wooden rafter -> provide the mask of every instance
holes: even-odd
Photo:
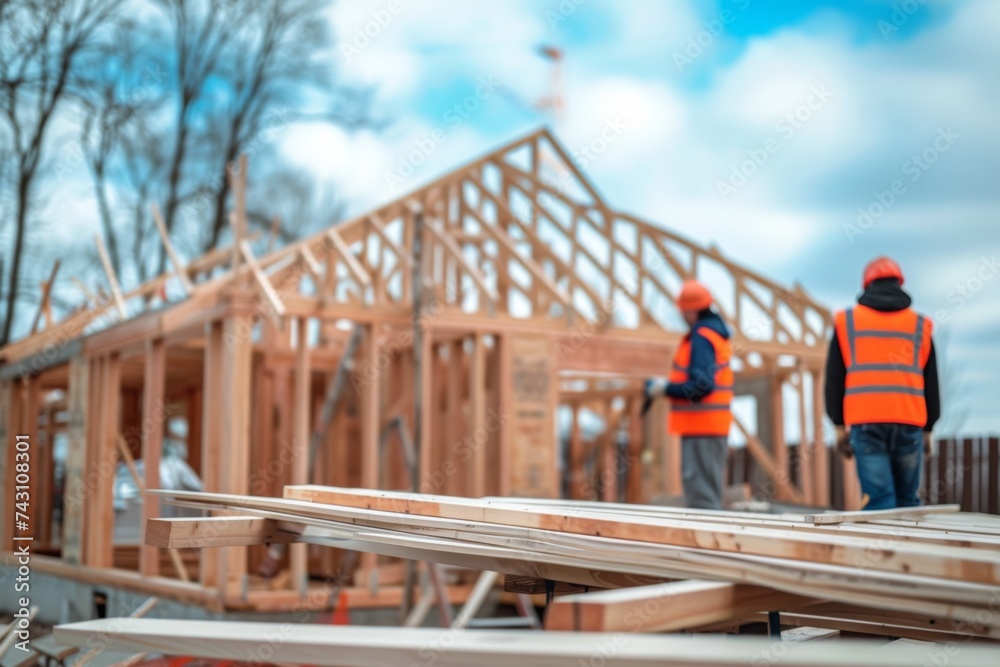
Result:
[[[107,250],[103,241],[100,235],[95,235],[95,241],[100,259],[110,286],[116,307],[120,317],[123,320],[127,319],[127,312],[118,280],[113,267],[108,256]]]
[[[286,309],[266,274],[262,270],[257,262],[247,241],[240,242],[240,248],[243,257],[261,291],[271,306],[271,314],[273,319],[280,325],[281,319],[286,315]]]
[[[60,267],[60,260],[57,259],[54,263],[48,279],[43,283],[42,292],[38,310],[33,321],[31,329],[31,334],[36,333],[41,319],[44,315],[46,318],[46,327],[49,327],[50,309],[50,300],[52,288]]]
[[[193,286],[188,276],[184,265],[176,253],[161,215],[158,207],[155,203],[151,205],[153,219],[157,227],[162,243],[180,281],[186,294],[190,295],[193,290]]]

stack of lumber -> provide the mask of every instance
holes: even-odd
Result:
[[[194,519],[154,519],[147,525],[146,542],[164,548],[187,548],[297,541],[609,589],[691,579],[738,584],[743,587],[714,595],[729,605],[731,619],[750,613],[799,608],[816,602],[834,603],[844,610],[866,609],[935,620],[961,634],[1000,639],[1000,614],[992,613],[1000,604],[1000,518],[958,513],[953,506],[861,513],[766,515],[613,504],[497,498],[474,499],[395,492],[311,486],[289,486],[283,499],[157,490],[175,504],[242,515],[237,517]],[[618,629],[613,625],[566,624],[567,629]],[[720,621],[717,614],[706,614],[706,624]],[[636,629],[666,629],[639,625]],[[639,609],[647,600],[632,603]]]

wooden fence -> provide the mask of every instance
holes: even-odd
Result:
[[[921,496],[925,504],[961,504],[962,511],[1000,514],[1000,436],[978,436],[955,439],[942,439],[937,441],[935,454],[924,464]],[[728,484],[753,483],[753,462],[745,448],[732,448],[729,457],[727,479]],[[837,509],[844,509],[842,478],[844,464],[853,465],[853,461],[847,462],[831,448],[829,458],[831,505]],[[789,460],[792,480],[799,485],[800,459],[798,445],[790,444],[789,449]]]

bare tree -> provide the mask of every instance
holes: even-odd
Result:
[[[276,131],[295,120],[316,118],[354,128],[367,122],[367,94],[364,90],[337,85],[329,56],[332,42],[322,13],[329,3],[322,0],[267,0],[256,3],[233,46],[234,52],[225,61],[221,72],[223,81],[214,109],[216,136],[223,140],[215,157],[215,173],[223,174],[226,165],[234,162],[240,152],[256,153]],[[226,226],[226,208],[229,186],[227,179],[220,178],[206,185],[210,190],[214,186],[211,230],[201,250],[206,251],[216,245]]]
[[[160,146],[149,128],[151,118],[168,100],[163,90],[167,77],[161,64],[145,57],[144,49],[148,49],[147,36],[142,28],[129,21],[123,21],[118,27],[115,38],[91,55],[85,68],[89,93],[81,100],[84,112],[81,133],[81,146],[91,173],[103,235],[106,241],[112,265],[119,276],[123,275],[128,260],[141,282],[147,274],[143,251],[146,216],[142,211],[148,204],[149,189],[158,174],[154,171],[135,179],[138,165],[132,148],[137,137],[152,147]],[[130,225],[116,225],[114,208],[127,208],[130,214],[141,213]],[[158,149],[144,151],[144,165],[161,165]],[[130,189],[140,194],[130,205],[123,201],[123,195]],[[131,253],[122,246],[127,246],[132,235]],[[124,206],[114,206],[113,199]]]
[[[74,95],[74,80],[79,56],[94,45],[99,31],[110,23],[122,0],[11,0],[0,5],[0,109],[4,123],[4,145],[0,158],[5,164],[9,159],[14,166],[12,175],[14,240],[6,289],[5,317],[0,344],[10,341],[21,288],[22,257],[28,229],[29,211],[46,138],[58,107]]]
[[[216,72],[221,55],[242,21],[241,17],[253,3],[235,3],[224,0],[188,1],[184,0],[157,0],[171,21],[175,63],[176,111],[174,121],[174,131],[168,168],[166,197],[163,214],[168,233],[173,231],[177,214],[182,198],[181,192],[185,161],[191,143],[190,136],[193,125],[192,118],[197,103],[204,94],[206,82]],[[158,255],[156,273],[162,273],[167,259],[162,248]]]

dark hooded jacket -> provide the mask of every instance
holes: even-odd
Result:
[[[835,332],[831,341],[827,360],[825,394],[827,414],[836,426],[843,426],[845,422],[843,412],[846,378],[846,368],[838,337]],[[883,312],[895,312],[909,308],[913,300],[894,279],[882,279],[872,283],[858,299],[858,304]],[[932,339],[928,361],[924,370],[925,396],[928,420],[924,430],[930,432],[940,417],[941,408],[936,353]]]
[[[691,352],[687,381],[680,383],[669,383],[665,392],[668,397],[699,402],[714,390],[715,376],[718,368],[714,346],[707,338],[698,332],[702,329],[710,329],[726,339],[730,339],[730,332],[721,317],[709,308],[699,313],[699,318],[693,326],[689,334],[691,341]]]

